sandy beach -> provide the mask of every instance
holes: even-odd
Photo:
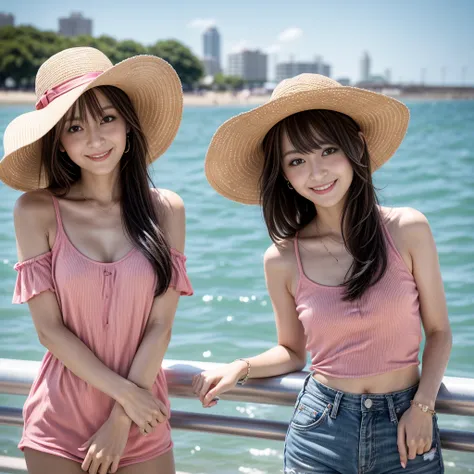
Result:
[[[270,99],[270,95],[250,95],[244,91],[239,93],[223,92],[213,92],[211,91],[200,94],[184,93],[184,106],[231,106],[235,105],[250,106],[254,106],[262,104],[266,102]],[[417,93],[393,94],[386,94],[401,100],[440,100],[463,99],[471,100],[474,99],[474,91],[470,90],[463,93],[449,91],[443,92]],[[0,105],[25,104],[34,104],[37,98],[33,92],[15,91],[0,91]]]
[[[231,105],[256,105],[264,103],[269,99],[270,95],[262,96],[249,96],[245,94],[234,94],[226,92],[222,92],[218,93],[214,92],[208,92],[201,95],[195,94],[184,94],[184,106],[211,106],[218,105],[222,106]],[[36,98],[35,94],[32,92],[16,91],[0,91],[0,105],[12,104],[30,104],[34,105]]]

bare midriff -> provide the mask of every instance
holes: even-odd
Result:
[[[396,370],[381,374],[372,376],[356,378],[338,378],[329,376],[319,373],[313,373],[313,378],[325,385],[336,390],[348,393],[361,394],[367,393],[376,394],[390,393],[404,390],[415,385],[419,382],[420,375],[418,366],[414,365],[402,369]]]

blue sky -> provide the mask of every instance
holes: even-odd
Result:
[[[318,55],[331,65],[334,78],[346,76],[358,81],[360,74],[360,60],[365,50],[372,58],[372,74],[383,73],[388,68],[394,81],[419,82],[423,70],[426,83],[441,83],[443,76],[446,84],[474,84],[474,0],[400,0],[396,1],[376,0],[293,0],[289,1],[241,0],[179,0],[162,2],[158,1],[85,0],[72,2],[68,0],[47,0],[47,6],[39,0],[18,0],[7,6],[2,2],[2,11],[15,14],[16,24],[31,24],[41,29],[58,31],[58,17],[67,16],[73,11],[79,11],[94,21],[93,36],[105,34],[121,39],[133,39],[145,44],[150,44],[160,39],[175,38],[186,44],[198,55],[202,55],[202,27],[213,22],[221,33],[224,64],[228,53],[243,47],[264,49],[271,52],[270,73],[275,60],[286,61],[292,56],[297,60],[311,60]]]

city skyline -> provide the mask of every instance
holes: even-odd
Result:
[[[474,56],[472,49],[474,34],[470,21],[474,16],[474,3],[467,0],[420,0],[416,2],[402,0],[394,4],[375,4],[371,2],[334,0],[331,4],[296,0],[290,5],[273,4],[271,8],[244,0],[236,4],[223,5],[215,0],[204,0],[198,3],[186,0],[174,5],[148,5],[142,0],[135,0],[134,9],[106,0],[99,5],[91,0],[83,0],[80,5],[68,6],[58,0],[51,0],[51,7],[46,10],[32,0],[23,0],[21,4],[11,5],[5,13],[14,14],[16,25],[29,24],[43,30],[57,31],[58,17],[68,17],[75,9],[94,21],[94,36],[109,35],[121,40],[130,39],[149,45],[160,39],[175,38],[189,47],[198,57],[202,58],[202,33],[210,26],[217,26],[221,36],[221,60],[224,66],[229,54],[244,49],[260,50],[269,55],[269,73],[273,76],[276,62],[288,62],[291,58],[297,62],[312,62],[315,56],[321,56],[331,65],[333,78],[348,77],[354,82],[360,80],[360,59],[366,50],[371,58],[371,70],[381,73],[389,69],[393,82],[457,85],[474,85]]]

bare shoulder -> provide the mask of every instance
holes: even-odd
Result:
[[[405,247],[411,248],[415,245],[432,239],[431,229],[427,217],[421,212],[413,208],[406,207],[394,208],[381,207],[381,213],[387,225],[389,231],[396,244],[402,245]]]
[[[39,190],[26,193],[20,196],[15,204],[14,211],[14,220],[18,251],[20,261],[34,257],[50,250],[49,236],[51,232],[55,227],[55,213],[50,193],[43,190]]]
[[[389,227],[395,230],[408,231],[413,231],[413,229],[429,227],[428,219],[421,211],[408,207],[391,208],[385,207],[381,207],[381,213]]]
[[[43,190],[38,190],[22,194],[17,200],[14,207],[14,213],[15,225],[16,225],[24,221],[32,226],[43,228],[47,232],[55,221],[55,214],[50,193]]]
[[[167,237],[170,246],[180,251],[184,251],[185,229],[185,209],[183,200],[178,194],[170,190],[160,188],[155,190],[155,188],[150,190],[158,211],[158,213],[161,217],[161,223]]]
[[[277,244],[273,243],[266,251],[264,255],[264,263],[265,271],[268,275],[276,273],[287,276],[290,275],[296,263],[296,260],[294,252],[293,239],[288,239]]]

